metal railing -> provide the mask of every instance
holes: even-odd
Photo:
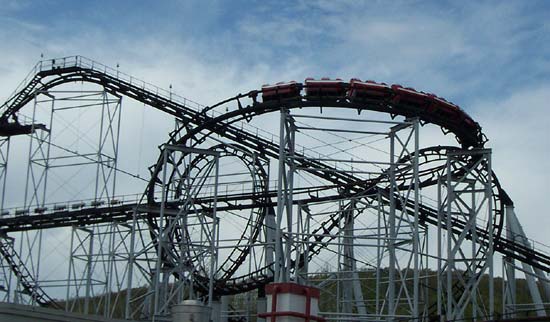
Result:
[[[110,67],[106,65],[83,56],[77,55],[43,60],[39,61],[19,84],[2,106],[3,107],[21,92],[36,76],[39,72],[75,67],[96,71],[117,79],[166,99],[196,111],[200,112],[207,106],[177,94],[170,89],[168,90],[122,72],[117,68]],[[278,141],[278,137],[267,131],[261,128],[242,122],[242,128],[272,143]],[[218,111],[213,110],[209,112],[211,118],[224,114]]]
[[[46,203],[40,206],[32,207],[20,207],[22,206],[4,208],[0,215],[0,219],[4,219],[9,218],[34,214],[44,214],[72,210],[77,210],[89,208],[93,208],[111,206],[119,206],[139,203],[143,195],[142,192],[138,194],[118,195],[109,198],[85,199],[66,201]]]

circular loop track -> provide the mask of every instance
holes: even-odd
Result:
[[[25,86],[1,106],[0,130],[12,131],[11,125],[18,125],[17,113],[39,93],[66,83],[87,82],[100,85],[113,94],[134,99],[180,119],[185,124],[172,137],[170,143],[193,147],[199,145],[214,133],[239,144],[240,148],[265,159],[278,158],[279,145],[233,124],[240,121],[248,121],[257,116],[286,109],[313,107],[328,107],[352,109],[360,113],[366,110],[382,112],[394,117],[399,115],[408,118],[419,118],[421,122],[434,124],[442,128],[445,133],[453,133],[462,149],[482,148],[487,140],[478,123],[457,106],[434,95],[395,85],[355,80],[345,82],[338,80],[307,80],[303,83],[289,82],[269,86],[227,99],[200,112],[157,92],[146,89],[144,83],[121,78],[91,63],[83,64],[83,57],[76,56],[73,64],[60,66],[52,63],[49,69],[40,67]],[[298,155],[299,166],[329,183],[326,187],[313,187],[297,194],[296,202],[319,201],[313,192],[338,187],[352,195],[361,195],[365,197],[385,190],[388,181],[383,175],[370,181],[359,180],[349,173],[336,172],[327,164]],[[491,173],[493,184],[494,223],[495,243],[495,250],[549,272],[550,257],[545,254],[535,252],[512,240],[508,240],[502,233],[504,205],[513,204],[501,187],[495,173]],[[244,246],[230,255],[238,258],[234,263],[224,262],[221,277],[216,282],[215,293],[219,295],[238,293],[259,287],[272,280],[272,267],[266,266],[246,275],[236,276],[237,269],[249,253]],[[456,147],[432,147],[419,151],[421,187],[434,186],[445,169],[439,162],[444,159],[449,151],[460,149]],[[241,239],[256,240],[267,211],[273,211],[274,203],[270,198],[275,197],[266,190],[259,194],[237,196],[252,201],[248,209],[265,209],[256,214],[263,218],[253,223],[249,221],[245,230],[252,228],[254,233],[247,237],[241,233]],[[426,205],[420,205],[420,220],[437,226],[438,215],[437,210]],[[243,158],[243,162],[258,175],[258,187],[267,185],[262,168]],[[338,221],[333,217],[319,224],[318,230],[330,231],[337,227]],[[160,159],[153,171],[149,191],[159,181]],[[327,240],[323,239],[310,245],[310,256],[314,256]],[[405,184],[411,176],[411,172],[402,171],[396,180]],[[465,223],[454,221],[451,231],[458,232]],[[196,167],[204,166],[205,160],[199,157],[193,161]],[[157,223],[150,217],[151,232],[154,236]],[[197,272],[196,279],[205,282],[205,272]],[[213,110],[225,110],[220,116],[213,116]],[[340,196],[322,197],[329,200]],[[229,155],[236,151],[224,150]],[[399,162],[406,162],[410,155]],[[405,202],[401,207],[410,208]],[[227,209],[233,209],[228,201]]]

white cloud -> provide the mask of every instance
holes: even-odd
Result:
[[[499,177],[502,185],[514,201],[516,208],[516,212],[528,235],[538,241],[549,243],[546,226],[550,225],[550,218],[547,214],[547,194],[546,187],[550,179],[550,175],[546,168],[550,165],[550,118],[548,101],[550,103],[550,83],[545,83],[535,87],[511,93],[500,98],[475,102],[476,117],[480,122],[490,140],[487,145],[493,149],[493,168]]]

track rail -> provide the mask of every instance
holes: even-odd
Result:
[[[253,90],[243,95],[239,95],[208,108],[184,98],[175,99],[173,94],[80,56],[75,56],[40,62],[22,85],[0,108],[0,135],[17,134],[13,129],[20,126],[17,115],[21,108],[31,101],[36,93],[67,83],[76,82],[87,82],[101,85],[109,92],[134,99],[178,118],[185,124],[180,131],[186,131],[180,140],[173,137],[172,142],[184,142],[192,138],[204,138],[211,133],[222,135],[265,157],[278,158],[279,145],[233,124],[260,115],[281,110],[281,105],[288,109],[297,108],[327,106],[341,108],[354,109],[358,111],[369,110],[407,117],[418,117],[423,122],[434,124],[455,135],[462,148],[481,148],[486,141],[478,123],[468,124],[461,122],[468,116],[461,110],[464,116],[454,119],[432,113],[424,106],[411,104],[399,99],[398,92],[392,92],[389,98],[377,100],[358,100],[345,96],[334,98],[298,96],[291,99],[260,101],[261,90]],[[103,222],[131,220],[133,213],[142,212],[154,217],[159,205],[150,200],[145,204],[130,204],[82,209],[44,214],[0,219],[0,230],[7,232],[65,226],[76,224],[84,225]],[[499,209],[495,217],[495,243],[495,250],[550,272],[550,256],[529,250],[502,236],[503,205],[513,203],[493,175],[495,184],[494,191]],[[304,157],[296,159],[301,168],[306,168],[308,172],[325,180],[334,187],[341,187],[348,191],[366,194],[381,189],[382,178],[375,182],[365,182],[345,173],[335,172],[329,165]],[[233,294],[248,289],[252,289],[269,281],[271,268],[267,267],[262,270],[236,279],[228,279],[216,287],[220,294]],[[268,196],[274,196],[273,190],[261,195],[243,194],[218,198],[220,203],[227,202],[219,210],[243,209],[243,207],[274,206]],[[420,207],[422,221],[431,224],[437,224],[437,210],[424,205]],[[214,117],[211,111],[220,106],[232,106],[231,111]],[[311,195],[294,202],[307,202],[319,199],[311,196],[315,189],[324,189],[328,187],[317,187],[303,193]],[[434,184],[433,178],[438,170],[426,172],[425,186]],[[445,153],[445,149],[432,148],[422,152],[441,156]],[[335,227],[334,220],[329,219],[319,228],[330,231]],[[458,234],[465,223],[456,220],[450,230]],[[241,205],[238,200],[263,200],[252,205]],[[479,226],[479,236],[487,236],[487,230]],[[156,177],[152,178],[149,189],[153,188]],[[410,204],[406,203],[400,206],[409,210]],[[154,175],[160,173],[158,163]],[[349,87],[350,83],[342,83],[345,88]],[[341,196],[328,196],[327,200]],[[206,203],[206,199],[195,203]]]
[[[11,268],[12,271],[19,280],[24,291],[27,294],[37,303],[42,306],[47,306],[62,309],[55,300],[48,296],[46,292],[41,288],[36,280],[34,280],[33,276],[28,270],[19,256],[13,247],[13,243],[0,241],[0,252],[3,257]]]

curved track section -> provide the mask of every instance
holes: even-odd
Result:
[[[220,264],[216,273],[217,279],[223,281],[234,277],[235,273],[250,253],[264,226],[264,220],[268,208],[264,206],[269,202],[266,171],[260,161],[253,154],[237,144],[218,144],[208,150],[219,153],[219,160],[226,158],[237,159],[247,171],[252,183],[246,198],[240,198],[241,202],[232,209],[225,207],[220,207],[220,212],[231,211],[231,215],[235,216],[235,212],[244,209],[251,212],[242,217],[248,218],[243,224],[239,237],[234,246]],[[192,186],[204,169],[210,166],[212,161],[204,154],[198,154],[183,169],[179,169],[179,165],[183,164],[188,155],[181,155],[176,159],[172,160],[171,170],[165,185],[172,188],[165,195],[165,203],[174,205],[174,210],[178,210],[179,202],[169,202],[176,200],[181,200],[186,185]],[[150,212],[147,219],[152,239],[157,241],[159,226],[156,213]],[[172,238],[179,241],[183,238],[187,238],[188,243],[192,243],[190,227],[186,226],[175,230]],[[196,198],[191,202],[197,206],[205,213],[211,212],[211,198]],[[159,202],[155,197],[155,189],[160,188],[156,185],[151,185],[147,192],[148,204],[155,204]],[[207,275],[207,269],[203,267],[195,267],[197,274]],[[186,256],[192,258],[196,256],[179,254],[176,249],[172,250],[176,256]],[[229,199],[225,199],[221,196],[221,202],[229,204]],[[223,215],[220,219],[222,226],[225,222]],[[184,231],[186,237],[182,237],[180,231]],[[190,180],[180,180],[186,177]]]
[[[387,86],[383,84],[384,95],[352,95],[350,83],[340,82],[341,94],[328,96],[321,93],[317,95],[307,95],[308,85],[297,84],[297,91],[293,96],[259,101],[258,97],[263,90],[253,90],[248,93],[223,101],[211,107],[204,108],[201,113],[191,110],[186,103],[199,104],[185,100],[181,104],[162,94],[151,92],[142,81],[121,78],[118,71],[107,72],[108,68],[81,56],[76,56],[41,62],[35,67],[36,73],[25,86],[9,98],[0,108],[0,126],[7,127],[11,121],[17,122],[17,113],[21,108],[32,100],[34,93],[47,90],[65,83],[76,82],[89,82],[101,85],[113,93],[130,97],[165,112],[197,125],[191,133],[197,133],[204,129],[215,130],[222,127],[227,129],[229,123],[233,123],[238,120],[249,119],[255,116],[279,110],[282,105],[288,108],[329,106],[356,109],[359,113],[363,110],[370,110],[408,117],[418,117],[425,122],[435,124],[455,134],[458,140],[464,148],[473,147],[482,147],[486,141],[479,124],[473,121],[458,105],[452,113],[448,108],[437,107],[436,102],[443,100],[434,95],[417,92],[412,89],[403,89],[398,85]],[[237,108],[218,117],[208,117],[207,113],[219,105],[234,104]],[[307,92],[301,93],[303,87]],[[247,104],[244,100],[251,100]]]
[[[398,115],[410,118],[419,118],[422,122],[434,124],[442,128],[444,132],[454,134],[463,149],[483,147],[486,141],[480,126],[458,107],[451,110],[441,107],[442,100],[434,95],[382,84],[376,84],[382,94],[375,95],[371,92],[358,92],[353,82],[339,82],[339,91],[333,95],[326,95],[319,91],[313,93],[311,84],[295,84],[292,94],[279,95],[279,86],[269,93],[265,89],[253,90],[243,95],[239,95],[207,108],[186,100],[177,100],[141,81],[128,77],[122,77],[118,72],[80,56],[41,62],[36,66],[28,80],[0,108],[0,135],[12,135],[29,133],[33,129],[18,122],[17,113],[39,93],[66,83],[85,82],[99,84],[112,94],[129,97],[180,119],[184,125],[172,138],[171,143],[203,142],[210,135],[217,134],[240,144],[243,148],[267,158],[278,158],[279,144],[236,126],[236,122],[249,120],[253,117],[286,109],[318,107],[330,107],[352,109],[360,113],[365,110],[387,113],[394,117]],[[504,206],[513,203],[500,185],[495,173],[490,173],[493,178],[494,212],[494,224],[495,240],[495,250],[550,272],[550,257],[541,253],[536,253],[504,237],[502,233]],[[367,195],[381,192],[387,203],[391,198],[385,185],[387,179],[383,176],[369,181],[360,180],[349,174],[335,171],[330,165],[298,155],[297,162],[311,174],[325,180],[332,187],[339,187],[351,194]],[[13,231],[71,225],[80,213],[83,224],[111,220],[103,214],[113,214],[113,207],[97,208],[16,218],[0,219],[0,230]],[[229,267],[222,281],[215,286],[219,294],[234,294],[255,288],[268,282],[271,277],[271,267],[266,267],[246,276],[233,276],[239,261]],[[436,184],[437,178],[445,170],[439,165],[431,166],[444,158],[449,150],[459,149],[455,147],[433,147],[419,151],[421,163],[425,167],[420,174],[422,185],[427,186]],[[247,194],[226,196],[226,209],[244,209],[239,200],[257,200],[249,205],[250,209],[275,206],[270,197],[276,196],[274,191],[265,191],[258,195]],[[128,220],[132,211],[138,207],[156,207],[152,200],[146,205],[124,205],[114,211],[116,220]],[[423,223],[437,224],[438,214],[436,210],[423,204],[420,208],[420,218]],[[312,192],[327,186],[305,189],[301,199],[296,198],[295,202],[318,201]],[[334,218],[329,218],[318,227],[319,231],[331,231],[338,225]],[[327,240],[316,240],[309,253],[312,257]],[[465,223],[455,220],[450,230],[458,234]],[[413,202],[404,202],[397,205],[412,214]],[[157,181],[160,169],[158,164],[149,185],[150,190]],[[480,236],[488,236],[487,227],[478,227]],[[225,107],[227,112],[212,117],[214,111]],[[148,211],[150,220],[154,223],[155,211]],[[247,251],[242,251],[238,258],[244,258]],[[404,176],[397,179],[406,182],[406,171]],[[341,196],[330,196],[322,198],[338,198]],[[58,220],[52,225],[52,218]]]
[[[190,135],[215,126],[226,126],[237,121],[249,120],[255,116],[279,110],[283,107],[287,109],[310,107],[337,107],[357,110],[358,114],[365,110],[376,111],[389,114],[393,117],[399,116],[420,118],[424,123],[430,123],[440,126],[445,133],[454,133],[459,143],[465,148],[481,148],[487,140],[479,124],[472,119],[466,112],[456,105],[434,95],[416,91],[412,88],[405,88],[396,84],[389,86],[384,83],[376,83],[370,80],[360,86],[355,78],[351,82],[335,81],[326,83],[328,85],[309,83],[307,79],[305,84],[292,82],[285,85],[268,87],[264,86],[261,90],[253,90],[245,94],[241,94],[204,109],[201,113],[205,115],[209,112],[223,105],[227,112],[198,127],[194,128]]]
[[[337,194],[319,198],[310,195],[305,198],[295,199],[294,204],[305,204],[313,202],[337,200],[359,196],[368,203],[374,203],[379,194],[383,196],[382,203],[388,205],[392,198],[388,184],[388,177],[383,175],[369,181],[362,181],[360,189],[354,181],[346,187],[346,192],[341,192]],[[496,250],[520,260],[525,261],[533,252],[511,241],[501,237],[501,231],[503,223],[503,207],[510,200],[500,186],[496,177],[493,172],[493,183],[494,225],[496,237],[494,241]],[[442,175],[445,170],[445,165],[441,165],[441,161],[445,160],[447,153],[459,149],[455,147],[431,147],[419,151],[419,157],[422,161],[421,165],[424,169],[420,174],[420,185],[424,187],[435,185],[438,177]],[[232,278],[216,284],[218,294],[235,294],[251,290],[272,281],[272,267],[267,266],[246,276]],[[310,245],[308,251],[308,260],[315,256],[330,243],[339,227],[341,220],[337,214],[328,218],[312,231],[309,239],[303,241]],[[419,217],[421,224],[428,224],[437,225],[439,218],[438,210],[429,206],[421,205]],[[414,217],[414,203],[411,199],[397,203],[396,207]],[[534,266],[547,266],[543,270],[550,271],[550,267],[544,264],[550,264],[550,257],[544,254],[537,254],[540,261],[532,261]],[[459,235],[467,223],[456,218],[452,218],[452,232]],[[396,179],[402,189],[406,189],[408,180],[412,173],[403,171],[401,176]],[[488,243],[488,234],[489,228],[478,227],[477,232]],[[397,163],[402,163],[413,156],[407,156]],[[392,197],[396,200],[403,199]],[[270,204],[275,207],[275,202]]]

